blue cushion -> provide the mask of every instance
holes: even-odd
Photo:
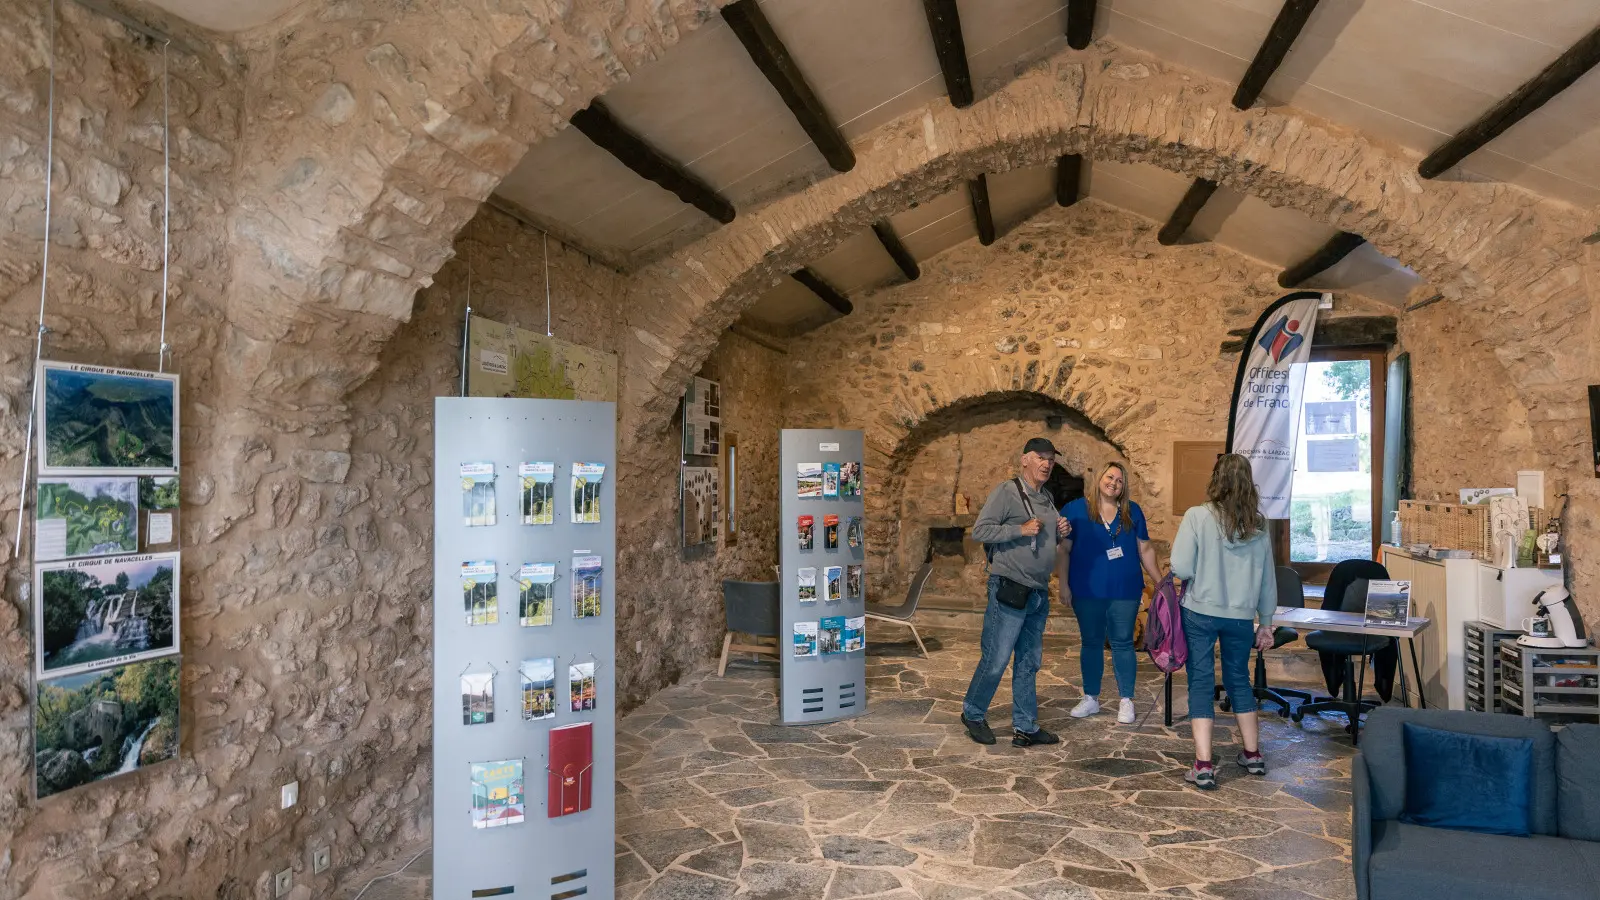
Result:
[[[1405,805],[1399,820],[1414,825],[1498,835],[1529,836],[1533,787],[1533,748],[1531,739],[1487,736],[1442,730],[1407,722],[1402,726],[1406,773]]]

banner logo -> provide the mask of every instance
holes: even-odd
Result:
[[[1297,319],[1291,319],[1286,313],[1263,333],[1258,345],[1272,357],[1274,363],[1281,363],[1284,356],[1293,353],[1305,341],[1305,336],[1299,332],[1301,322]]]

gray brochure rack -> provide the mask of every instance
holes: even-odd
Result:
[[[858,618],[865,615],[866,572],[864,564],[865,522],[863,497],[799,498],[799,464],[862,463],[864,443],[861,431],[814,429],[788,429],[781,432],[781,519],[779,525],[781,553],[780,621],[781,723],[794,725],[827,722],[859,716],[867,710],[864,628],[861,650],[795,657],[794,636],[796,622],[817,623],[828,617]],[[853,596],[844,588],[840,601],[827,600],[825,574],[828,567],[862,566],[859,591]],[[817,600],[800,602],[798,576],[801,568],[815,568]],[[798,520],[803,515],[813,516],[812,550],[800,550]],[[838,549],[825,549],[825,519],[826,515],[838,515]],[[848,522],[859,518],[862,539],[857,547],[849,547]]]
[[[613,403],[489,398],[436,398],[435,411],[433,822],[433,898],[444,900],[505,895],[532,900],[577,896],[614,897],[615,657],[615,407]],[[583,773],[593,798],[589,809],[550,819],[546,803],[551,729],[582,722],[592,724],[592,767]],[[475,827],[472,764],[522,760],[523,821],[493,827]],[[555,563],[552,624],[528,628],[520,625],[518,572],[523,563]],[[519,464],[554,462],[554,522],[548,525],[521,525]],[[496,562],[499,618],[495,624],[469,624],[460,574],[464,561]],[[491,525],[465,526],[461,464],[493,463],[497,522]],[[519,665],[523,660],[553,658],[555,717],[525,722]],[[579,619],[572,614],[573,556],[599,555],[603,566],[600,615]],[[579,463],[604,463],[599,524],[573,523],[573,465]],[[493,673],[493,722],[464,724],[463,674]],[[594,662],[594,708],[573,713],[568,688],[568,665]]]

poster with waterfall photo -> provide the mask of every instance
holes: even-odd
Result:
[[[715,542],[717,538],[720,508],[719,499],[719,470],[714,467],[685,466],[681,469],[683,482],[681,502],[683,547],[691,547]]]
[[[41,798],[177,757],[179,745],[180,660],[175,656],[38,681],[34,718],[35,785],[37,798]]]
[[[34,578],[35,671],[38,678],[53,678],[176,653],[179,647],[179,553],[96,558],[38,564]]]

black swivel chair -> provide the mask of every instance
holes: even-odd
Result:
[[[1288,716],[1292,708],[1291,700],[1309,702],[1312,698],[1310,693],[1296,689],[1271,687],[1267,685],[1265,664],[1263,652],[1258,650],[1255,659],[1253,692],[1259,704],[1276,704],[1280,709],[1280,716]],[[1277,601],[1279,607],[1300,608],[1304,606],[1304,593],[1299,573],[1291,567],[1278,566],[1275,570]],[[1299,639],[1299,634],[1296,630],[1286,627],[1276,627],[1272,649],[1278,649]],[[1230,705],[1225,696],[1225,687],[1219,683],[1215,689],[1215,697],[1221,701],[1223,711],[1230,711]]]
[[[1291,712],[1291,719],[1298,723],[1306,714],[1331,711],[1345,714],[1349,721],[1346,730],[1359,745],[1360,716],[1382,704],[1378,702],[1361,699],[1359,686],[1364,685],[1368,658],[1387,648],[1394,639],[1389,637],[1317,630],[1309,633],[1305,640],[1309,648],[1337,659],[1342,668],[1343,682],[1340,697],[1318,697]],[[1356,611],[1364,608],[1368,581],[1387,580],[1390,576],[1383,566],[1373,561],[1357,559],[1337,563],[1330,575],[1322,608],[1331,611]],[[1354,663],[1357,657],[1360,661],[1359,676]]]

